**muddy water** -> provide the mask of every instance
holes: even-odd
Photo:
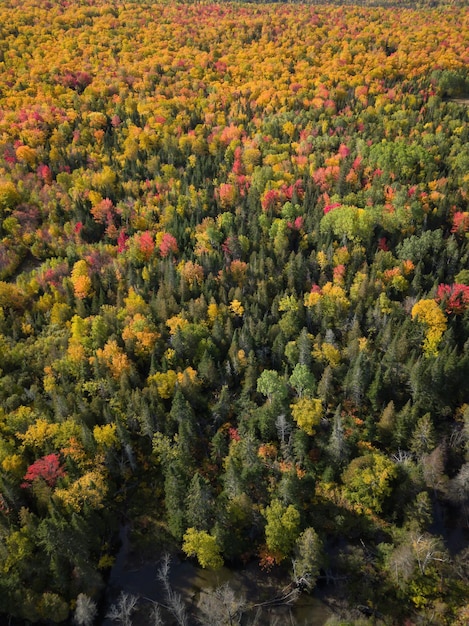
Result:
[[[197,606],[201,593],[228,583],[238,597],[244,597],[250,609],[244,614],[242,624],[252,623],[259,610],[257,626],[269,626],[275,624],[279,626],[297,625],[302,626],[322,626],[334,613],[317,594],[307,595],[303,593],[293,606],[264,606],[258,609],[254,606],[270,601],[281,593],[281,581],[259,569],[255,564],[240,570],[231,570],[225,567],[215,571],[205,570],[189,562],[172,557],[169,579],[172,589],[180,594],[187,608],[190,625],[199,624],[194,617],[197,613]],[[110,575],[106,603],[108,608],[121,591],[139,596],[139,609],[133,616],[133,626],[150,626],[149,612],[153,602],[165,604],[165,594],[157,575],[159,566],[158,560],[145,560],[145,555],[132,553],[127,534],[127,529],[123,528],[121,532],[122,546]],[[112,626],[113,622],[104,618],[101,626]],[[169,626],[173,623],[166,615],[165,625]],[[108,611],[105,607],[104,614]]]

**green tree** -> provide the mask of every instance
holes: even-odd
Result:
[[[264,370],[259,377],[257,381],[257,391],[264,395],[268,398],[269,403],[276,401],[281,402],[286,399],[288,392],[285,381],[280,377],[277,371],[273,370]]]
[[[193,477],[190,483],[186,499],[186,519],[188,524],[197,530],[208,530],[211,525],[211,521],[213,505],[213,499],[211,493],[210,486],[207,480],[202,477],[197,471]]]
[[[316,381],[309,367],[305,364],[297,363],[289,379],[289,384],[293,387],[300,398],[304,396],[313,397],[316,387]]]
[[[298,537],[300,530],[300,515],[297,509],[292,505],[284,506],[279,500],[274,499],[263,514],[267,522],[265,529],[266,542],[268,549],[274,553],[278,561],[283,560],[291,551]]]
[[[295,552],[295,557],[293,560],[293,570],[294,580],[296,584],[310,591],[315,587],[320,570],[324,563],[323,545],[314,528],[310,527],[304,530],[296,541]]]

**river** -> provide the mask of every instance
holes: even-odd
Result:
[[[169,581],[172,590],[181,595],[189,616],[188,625],[199,624],[194,616],[198,613],[196,608],[202,594],[228,584],[237,598],[245,598],[248,609],[244,614],[241,624],[252,624],[257,615],[256,626],[285,626],[294,624],[300,626],[322,626],[334,613],[317,591],[310,595],[303,593],[293,605],[265,606],[256,608],[256,605],[268,602],[281,594],[282,581],[277,575],[264,572],[255,564],[234,570],[223,567],[216,571],[206,570],[197,566],[191,561],[172,557],[170,566]],[[104,615],[122,591],[139,597],[138,609],[132,616],[132,626],[150,626],[149,613],[153,602],[166,603],[164,587],[158,577],[160,562],[146,560],[144,554],[135,554],[129,541],[127,528],[123,527],[121,531],[121,546],[110,574]],[[100,626],[113,626],[114,622],[104,617]],[[165,626],[174,623],[169,618],[167,613],[163,612],[165,616]]]

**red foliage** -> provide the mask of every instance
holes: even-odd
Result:
[[[231,440],[236,441],[240,441],[241,438],[238,432],[237,428],[232,427],[230,428],[229,429],[229,436]]]
[[[244,168],[241,159],[241,154],[242,152],[241,147],[238,146],[235,150],[234,155],[234,161],[232,170],[237,176],[244,174]]]
[[[264,211],[268,211],[274,208],[279,202],[279,194],[278,190],[273,189],[266,191],[261,201],[261,206]]]
[[[126,243],[128,239],[128,237],[124,230],[121,230],[118,236],[117,241],[118,251],[119,253],[123,253],[125,251],[126,247]]]
[[[379,239],[378,244],[378,249],[384,251],[389,251],[389,247],[388,246],[386,237],[383,237]]]
[[[97,204],[91,208],[91,213],[95,221],[99,223],[109,223],[112,221],[113,215],[114,206],[112,202],[109,198],[105,198]]]
[[[149,259],[153,253],[155,246],[153,235],[148,231],[144,231],[140,236],[138,241],[140,250],[144,256],[145,260]]]
[[[44,480],[49,487],[54,487],[59,478],[65,476],[65,472],[62,466],[61,466],[58,454],[49,454],[37,460],[29,466],[24,477],[24,481],[21,485],[22,488],[29,488],[33,482],[39,479]]]
[[[330,166],[319,168],[315,171],[313,175],[313,179],[315,183],[322,191],[326,191],[331,190],[332,186],[336,183],[338,179],[340,174],[340,170],[339,166],[334,165],[330,165]]]
[[[462,284],[454,284],[452,285],[440,284],[437,289],[437,294],[435,300],[439,303],[443,303],[445,310],[448,314],[452,314],[459,315],[464,313],[469,306],[469,286]]]
[[[64,86],[79,92],[83,91],[92,81],[91,75],[86,72],[79,71],[77,72],[68,72],[59,78],[58,82]]]
[[[453,225],[451,231],[453,233],[461,233],[459,234],[465,233],[469,231],[469,212],[458,211],[454,213],[453,218]]]
[[[304,218],[301,216],[299,216],[295,218],[294,222],[288,222],[287,225],[290,229],[295,230],[301,230],[304,224]]]
[[[334,268],[333,273],[334,280],[340,283],[342,283],[343,282],[346,269],[345,265],[341,264],[339,265],[338,265]]]
[[[233,205],[236,199],[236,189],[234,185],[230,183],[222,183],[218,190],[218,196],[221,206],[226,208]]]
[[[37,169],[37,173],[38,177],[42,179],[45,183],[50,184],[52,183],[52,173],[48,165],[44,164],[40,164]]]
[[[348,157],[350,153],[350,149],[344,144],[341,144],[338,151],[338,155],[342,158]]]
[[[163,237],[159,246],[159,251],[162,257],[167,257],[171,253],[175,254],[178,252],[178,248],[177,241],[175,237],[169,233],[165,233]]]
[[[324,214],[326,214],[332,210],[337,208],[341,206],[341,204],[339,203],[332,203],[334,204],[329,204],[325,206],[323,210]]]

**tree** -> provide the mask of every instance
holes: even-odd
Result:
[[[319,424],[323,415],[323,409],[321,400],[307,397],[301,397],[296,403],[291,405],[292,414],[293,418],[301,429],[310,435],[314,435],[315,429]]]
[[[235,592],[227,582],[225,584],[211,591],[204,590],[201,595],[198,605],[198,609],[202,615],[197,619],[202,626],[233,626],[236,624],[241,624],[241,619],[246,606],[246,599],[242,596],[237,596]]]
[[[266,542],[268,548],[273,554],[276,561],[281,562],[291,551],[299,535],[300,521],[300,515],[297,509],[292,505],[285,507],[279,500],[274,499],[263,514],[267,522],[265,529]]]
[[[422,418],[420,418],[412,435],[410,449],[415,453],[418,458],[421,458],[423,454],[428,454],[435,448],[435,439],[436,441],[433,424],[430,413],[426,413]]]
[[[213,501],[208,481],[201,476],[197,471],[191,481],[186,499],[186,518],[189,525],[197,530],[203,530],[208,531],[211,524]]]
[[[77,598],[76,602],[76,606],[74,614],[74,622],[79,626],[92,626],[94,622],[97,615],[97,606],[95,602],[90,597],[83,593],[80,593]]]
[[[296,541],[295,554],[296,558],[292,559],[294,580],[297,585],[310,591],[314,588],[324,560],[322,543],[313,527],[309,527],[303,531]]]
[[[346,238],[351,241],[362,242],[368,242],[372,233],[374,222],[374,218],[371,214],[371,212],[364,209],[353,206],[346,206],[344,205],[334,209],[327,213],[322,219],[320,225],[321,232],[327,233],[332,232],[338,239]]]
[[[188,528],[184,535],[182,549],[189,556],[196,556],[202,568],[219,569],[223,564],[223,560],[220,554],[220,550],[216,538],[205,531],[199,531],[194,528]]]
[[[121,592],[116,602],[112,604],[106,616],[113,621],[120,623],[124,626],[132,626],[132,615],[136,610],[139,600],[138,596],[121,591]]]
[[[259,377],[257,381],[257,390],[268,398],[269,403],[276,401],[281,402],[286,399],[288,393],[286,383],[279,375],[277,371],[273,370],[264,370]]]
[[[350,451],[346,440],[342,418],[340,404],[334,415],[332,430],[327,450],[335,467],[343,467],[345,462],[348,460]]]
[[[446,317],[436,302],[431,299],[422,299],[413,306],[412,311],[412,319],[416,319],[426,327],[426,336],[422,346],[427,357],[438,355],[438,346],[446,329],[447,325]]]
[[[316,387],[316,381],[309,367],[305,364],[297,363],[289,379],[289,383],[295,390],[300,398],[306,395],[310,397],[314,394]]]
[[[65,476],[65,472],[60,463],[59,456],[56,454],[51,454],[39,459],[29,466],[24,477],[24,481],[22,485],[25,488],[30,486],[37,480],[42,479],[50,487],[54,487],[60,477]]]
[[[362,509],[369,509],[374,512],[381,512],[385,501],[392,491],[392,482],[397,476],[397,469],[394,463],[382,454],[378,452],[374,452],[364,456],[353,459],[345,471],[342,477],[349,497],[354,502]]]

